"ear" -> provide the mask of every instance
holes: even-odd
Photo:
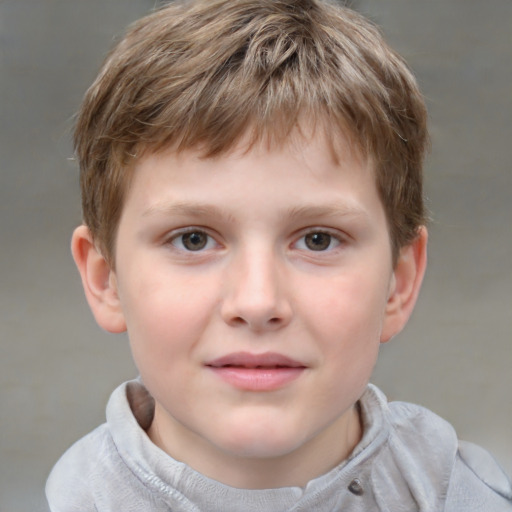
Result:
[[[427,257],[427,242],[428,236],[426,228],[422,226],[413,242],[401,249],[397,263],[394,270],[387,303],[381,338],[382,343],[387,342],[404,328],[414,308],[420,290],[426,267]]]
[[[126,325],[118,296],[117,283],[115,274],[95,244],[88,226],[82,225],[74,230],[71,247],[73,257],[79,271],[87,300],[97,322],[103,329],[113,333],[118,333],[126,331]]]

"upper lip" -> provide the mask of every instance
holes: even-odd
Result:
[[[291,367],[294,368],[304,368],[306,365],[291,358],[278,353],[270,352],[259,354],[255,354],[247,352],[235,352],[207,362],[206,366],[218,368],[225,367],[259,368]]]

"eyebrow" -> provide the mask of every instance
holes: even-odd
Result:
[[[291,219],[300,218],[306,218],[343,217],[349,216],[358,217],[368,217],[367,211],[363,208],[353,204],[337,202],[323,205],[311,204],[290,208],[286,213]]]
[[[168,216],[177,215],[179,216],[209,218],[227,221],[235,221],[235,216],[221,208],[215,205],[206,203],[178,202],[171,203],[158,203],[150,206],[142,212],[142,217],[148,217],[162,215]],[[289,208],[285,210],[283,216],[292,220],[307,218],[347,217],[367,218],[368,214],[365,209],[354,204],[334,202],[334,203],[321,205],[315,204],[306,204]]]
[[[171,216],[174,215],[192,217],[205,217],[217,219],[230,220],[234,219],[234,216],[226,212],[220,208],[214,205],[203,203],[174,202],[172,203],[158,203],[150,206],[142,212],[142,217],[149,217],[159,215]]]

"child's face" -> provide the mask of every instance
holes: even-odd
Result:
[[[192,150],[179,155],[172,152],[146,156],[137,164],[121,217],[117,239],[115,279],[110,279],[119,296],[120,310],[128,329],[133,355],[144,382],[157,403],[152,432],[160,444],[181,461],[200,451],[195,467],[215,477],[215,460],[223,457],[262,458],[287,456],[315,444],[317,453],[322,453],[322,439],[338,439],[354,426],[354,405],[368,383],[380,345],[399,330],[390,312],[397,281],[392,265],[390,243],[384,210],[378,196],[372,169],[346,146],[337,164],[322,137],[317,137],[307,144],[294,144],[270,151],[259,145],[245,154],[241,149],[215,159],[202,159]]]

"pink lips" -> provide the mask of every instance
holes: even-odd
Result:
[[[206,366],[227,383],[242,390],[251,391],[272,391],[283,387],[299,377],[307,367],[301,363],[278,353],[253,354],[244,352],[240,352],[227,355],[207,363]]]

